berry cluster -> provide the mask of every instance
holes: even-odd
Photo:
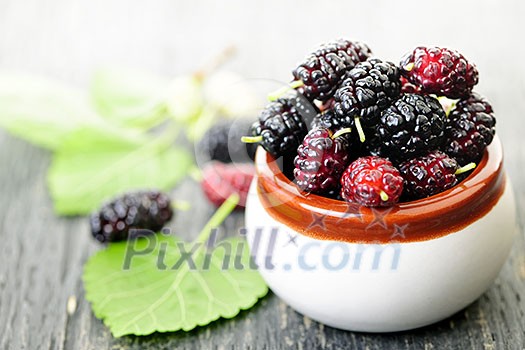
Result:
[[[472,90],[478,81],[478,72],[475,66],[457,51],[435,47],[418,47],[403,57],[399,65],[373,57],[370,49],[365,44],[346,40],[338,40],[323,45],[309,55],[293,72],[294,80],[288,89],[295,89],[295,94],[278,97],[265,108],[252,128],[252,135],[244,140],[248,142],[257,142],[276,158],[282,157],[286,170],[294,156],[293,178],[301,191],[339,198],[365,206],[391,206],[402,200],[416,200],[440,193],[456,185],[464,177],[459,175],[472,170],[481,159],[486,148],[494,138],[496,121],[491,107],[487,100]]]

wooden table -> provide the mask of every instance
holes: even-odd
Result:
[[[228,44],[235,44],[240,52],[226,67],[250,78],[270,78],[286,81],[291,67],[311,48],[323,41],[337,37],[347,37],[366,41],[379,56],[396,61],[402,54],[418,44],[436,44],[458,48],[477,64],[482,76],[477,90],[490,97],[499,118],[498,132],[505,146],[507,170],[513,182],[518,205],[520,229],[511,256],[496,282],[478,301],[449,319],[435,325],[414,331],[381,335],[352,333],[326,327],[294,312],[271,293],[255,307],[232,320],[223,320],[193,331],[114,339],[106,327],[94,317],[84,296],[81,280],[82,267],[87,258],[100,247],[90,238],[86,218],[59,218],[53,214],[44,176],[50,161],[50,154],[0,131],[0,349],[147,349],[151,348],[182,349],[275,349],[279,348],[316,349],[523,349],[525,345],[525,242],[523,233],[525,196],[525,151],[523,123],[525,115],[525,48],[520,39],[524,30],[525,1],[473,2],[441,1],[436,5],[415,1],[326,2],[300,1],[281,2],[272,0],[251,4],[238,0],[226,3],[207,1],[178,2],[166,0],[139,2],[103,0],[89,1],[72,0],[38,1],[0,0],[0,70],[17,70],[50,76],[85,88],[94,69],[101,65],[127,65],[169,76],[191,71]],[[193,204],[202,223],[181,213],[173,224],[174,229],[186,227],[183,237],[194,237],[212,210],[201,196]],[[176,197],[189,199],[200,190],[188,179],[173,192]],[[66,303],[69,296],[77,297],[78,307],[73,315],[66,314]],[[228,219],[225,228],[231,231],[242,224],[242,214]]]

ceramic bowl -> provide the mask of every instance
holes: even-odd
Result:
[[[247,237],[255,262],[271,290],[297,311],[317,321],[340,329],[369,332],[389,332],[413,329],[439,321],[455,313],[473,302],[493,283],[509,254],[515,231],[515,204],[510,183],[504,172],[501,141],[496,137],[485,153],[478,167],[461,183],[448,191],[422,200],[399,204],[391,208],[377,209],[349,205],[343,202],[314,195],[305,196],[286,178],[273,158],[260,147],[256,157],[257,175],[252,184],[246,208]]]

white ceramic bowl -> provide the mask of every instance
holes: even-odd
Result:
[[[515,205],[511,186],[503,171],[501,142],[497,137],[487,150],[477,169],[459,185],[443,193],[423,200],[401,204],[390,209],[377,210],[368,208],[348,207],[345,203],[313,195],[303,196],[281,172],[270,155],[260,147],[257,154],[257,176],[252,185],[246,208],[246,223],[249,243],[255,260],[263,277],[275,294],[300,313],[330,326],[347,330],[370,332],[389,332],[407,330],[431,324],[452,315],[477,299],[493,283],[509,254],[515,231]]]

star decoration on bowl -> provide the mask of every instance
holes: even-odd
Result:
[[[406,238],[405,233],[405,231],[409,225],[410,224],[400,225],[394,224],[394,231],[390,237],[392,239],[397,238],[395,237]]]
[[[319,227],[325,231],[326,231],[326,229],[325,220],[327,215],[325,214],[320,214],[313,212],[311,212],[312,220],[307,229],[311,229],[317,227]]]
[[[362,222],[364,221],[363,214],[361,211],[362,206],[352,203],[347,203],[347,208],[346,210],[337,222],[338,223],[345,219],[353,217],[360,218],[358,219]]]
[[[374,218],[367,227],[367,229],[369,229],[377,225],[381,226],[382,228],[387,229],[388,226],[385,219],[388,215],[393,209],[392,207],[388,207],[390,208],[381,209],[371,208],[372,213],[374,217]]]

